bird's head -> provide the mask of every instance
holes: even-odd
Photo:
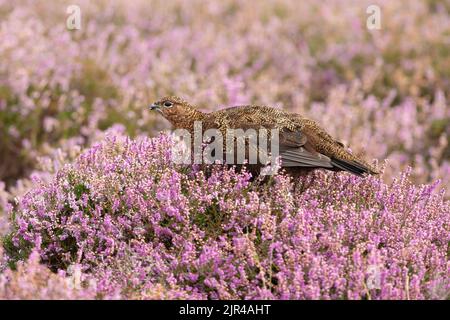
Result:
[[[193,106],[186,101],[181,98],[174,96],[167,96],[157,101],[150,105],[150,110],[154,110],[159,112],[177,128],[183,128],[190,125],[194,121],[201,120],[202,113]]]

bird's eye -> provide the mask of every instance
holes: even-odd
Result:
[[[167,102],[164,102],[164,106],[167,107],[172,107],[173,105],[173,103],[169,101],[165,101]]]

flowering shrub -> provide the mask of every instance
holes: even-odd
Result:
[[[174,165],[171,159],[171,140],[166,134],[155,138],[133,139],[112,136],[82,153],[74,163],[65,165],[51,183],[39,185],[29,191],[14,210],[15,228],[5,241],[10,266],[18,256],[23,259],[33,247],[48,268],[56,272],[77,266],[96,283],[97,297],[150,298],[154,297],[232,299],[441,299],[449,297],[447,252],[449,240],[450,203],[445,201],[443,192],[435,192],[436,184],[418,187],[410,184],[406,172],[388,186],[375,176],[362,179],[348,174],[322,173],[303,179],[295,186],[286,175],[280,174],[267,183],[251,179],[248,173],[217,167],[207,176],[199,169]]]
[[[8,270],[0,274],[0,299],[69,299],[93,299],[96,295],[95,289],[91,288],[81,288],[81,274],[79,271],[68,277],[65,277],[62,272],[59,274],[54,274],[47,268],[40,264],[40,258],[38,252],[33,252],[30,256],[29,260],[25,262],[20,262],[17,267],[17,271]],[[3,253],[0,248],[0,255]]]
[[[214,109],[220,106],[252,103],[272,105],[304,114],[317,120],[339,139],[350,145],[355,152],[365,151],[369,158],[388,159],[387,178],[410,166],[414,169],[411,178],[418,183],[429,183],[441,178],[444,185],[450,183],[449,144],[450,125],[449,90],[450,86],[448,38],[449,26],[448,5],[435,1],[377,1],[382,13],[382,30],[366,29],[366,9],[371,1],[332,0],[327,2],[286,0],[268,0],[255,3],[241,0],[204,2],[200,1],[98,1],[78,0],[82,15],[81,30],[66,30],[66,10],[71,1],[0,1],[1,37],[0,53],[0,179],[14,186],[18,177],[26,177],[36,166],[36,157],[52,153],[53,148],[91,145],[98,132],[120,122],[131,136],[142,133],[153,134],[168,126],[144,107],[162,95],[176,94],[206,109]]]
[[[82,16],[81,30],[66,29],[66,10],[72,1],[0,1],[0,235],[6,235],[2,242],[5,252],[0,261],[0,298],[122,298],[127,299],[252,298],[449,299],[448,266],[450,175],[450,115],[449,4],[438,1],[379,1],[382,30],[366,29],[366,9],[373,1],[311,0],[217,1],[77,0]],[[360,179],[345,174],[319,173],[299,181],[296,188],[283,173],[265,185],[252,180],[248,174],[218,167],[207,177],[199,168],[176,166],[170,162],[170,139],[165,135],[150,139],[169,124],[145,108],[158,97],[176,93],[206,110],[247,103],[272,105],[313,118],[356,153],[365,153],[368,159],[387,160],[383,177]]]

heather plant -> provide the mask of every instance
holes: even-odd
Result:
[[[83,147],[91,145],[98,133],[116,124],[122,124],[129,135],[153,134],[167,126],[167,122],[159,123],[145,108],[154,98],[174,93],[210,110],[226,105],[254,103],[278,106],[316,119],[357,152],[366,152],[369,158],[390,159],[387,178],[411,165],[413,169],[411,179],[418,183],[428,183],[441,178],[444,185],[449,183],[449,114],[448,5],[434,1],[378,1],[382,15],[382,30],[366,29],[366,9],[370,2],[333,0],[325,2],[284,0],[260,1],[258,5],[238,0],[224,2],[180,1],[77,1],[82,13],[81,30],[66,30],[66,10],[71,1],[21,1],[1,1],[0,56],[0,178],[11,188],[16,187],[18,178],[28,179],[30,173],[37,168],[35,158],[52,154],[54,148],[75,144]]]
[[[0,299],[24,299],[28,300],[33,299],[73,299],[92,299],[96,297],[96,290],[92,283],[88,284],[84,288],[80,285],[84,280],[80,271],[75,269],[73,273],[69,276],[62,275],[64,273],[56,274],[52,273],[49,269],[40,263],[40,258],[38,252],[33,252],[27,261],[23,261],[18,264],[16,272],[9,269],[0,274]],[[0,258],[3,258],[3,250],[0,248]]]
[[[71,1],[0,1],[0,223],[3,252],[0,256],[0,299],[44,298],[59,299],[232,299],[449,299],[449,277],[450,115],[449,4],[441,1],[376,1],[381,10],[381,30],[366,29],[366,8],[373,2],[357,0],[301,1],[291,0],[233,1],[133,1],[77,0],[82,13],[81,30],[66,30],[66,10]],[[198,166],[175,165],[171,160],[172,137],[157,133],[170,126],[147,110],[148,103],[168,94],[180,95],[207,111],[239,104],[265,104],[301,114],[316,120],[354,152],[379,161],[384,168],[383,176],[363,179],[344,174],[318,172],[295,183],[281,172],[266,184],[245,172],[219,166],[207,173]]]
[[[23,260],[34,249],[48,269],[61,273],[75,265],[95,280],[98,297],[152,298],[279,299],[446,299],[449,293],[447,252],[449,240],[450,202],[444,200],[444,192],[436,189],[437,184],[416,186],[409,182],[409,172],[403,173],[389,185],[374,177],[362,179],[348,174],[321,173],[301,179],[295,186],[288,176],[281,173],[265,183],[252,179],[247,172],[217,166],[207,175],[199,168],[174,164],[171,160],[172,140],[167,134],[151,139],[143,137],[132,141],[128,137],[111,135],[104,141],[83,152],[73,164],[65,164],[50,183],[38,184],[27,193],[13,210],[15,218],[13,229],[4,242],[10,266],[14,266],[15,259]]]

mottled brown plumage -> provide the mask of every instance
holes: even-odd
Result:
[[[295,175],[303,174],[318,168],[336,171],[347,171],[357,175],[372,174],[378,174],[377,170],[359,157],[349,152],[341,142],[337,141],[315,122],[300,115],[265,106],[246,105],[228,108],[208,113],[202,112],[181,98],[169,95],[152,104],[151,108],[159,111],[176,129],[186,129],[193,133],[194,121],[201,121],[204,131],[211,128],[219,129],[225,138],[227,129],[279,129],[279,146],[282,165],[288,173]]]

